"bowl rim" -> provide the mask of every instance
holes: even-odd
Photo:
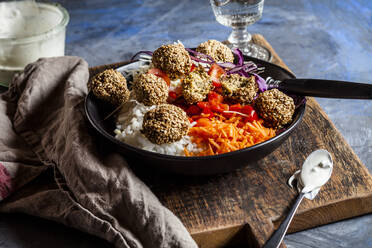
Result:
[[[96,98],[91,91],[85,96],[84,107],[85,113],[90,124],[102,135],[107,139],[119,146],[131,151],[143,153],[154,156],[155,155],[164,160],[171,160],[194,161],[200,161],[214,159],[221,159],[225,157],[233,156],[253,150],[257,149],[265,145],[281,138],[292,131],[301,121],[305,112],[306,102],[302,104],[295,110],[297,113],[296,117],[291,123],[284,131],[269,139],[263,142],[254,145],[249,147],[226,153],[216,155],[200,156],[184,156],[163,154],[138,148],[134,146],[125,143],[119,140],[114,137],[114,133],[110,134],[106,130],[101,128],[93,119],[88,108],[88,104],[89,98]],[[295,75],[289,71],[279,66],[269,62],[263,61],[278,69],[283,71],[287,74],[292,78],[295,78]],[[247,56],[243,57],[252,60],[261,61],[261,60]],[[131,61],[129,64],[136,62],[137,61]]]
[[[68,25],[70,18],[68,11],[60,4],[59,3],[47,2],[36,2],[36,4],[40,6],[38,7],[48,8],[55,7],[59,10],[62,15],[62,17],[61,21],[50,29],[42,33],[26,37],[20,38],[0,38],[0,43],[8,43],[13,45],[30,43],[42,40],[44,40],[49,37],[59,33],[62,30]],[[8,2],[3,2],[6,3]]]

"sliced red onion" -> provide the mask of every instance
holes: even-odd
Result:
[[[267,90],[268,88],[268,86],[265,80],[257,74],[256,73],[252,73],[252,75],[254,75],[260,91],[263,92]]]
[[[234,54],[236,54],[238,57],[238,66],[242,66],[244,63],[244,58],[243,53],[238,49],[236,48],[232,50]]]
[[[216,62],[214,60],[211,56],[201,53],[198,52],[189,48],[185,48],[187,51],[191,53],[195,56],[197,56],[211,60],[209,61],[211,62],[203,62],[205,63],[211,64],[209,63],[212,62],[212,64]],[[202,62],[204,61],[196,61],[198,62]]]
[[[215,63],[221,67],[226,70],[227,69],[235,68],[236,66],[235,64],[228,62],[221,63],[217,63],[214,61],[213,60],[211,61],[204,60],[200,58],[190,55],[190,57],[193,61],[209,64],[213,64]],[[198,56],[202,55],[201,54],[202,53],[197,53],[200,55],[196,55]],[[206,54],[205,56],[207,56]]]
[[[230,62],[216,63],[213,58],[210,56],[196,51],[189,48],[185,48],[187,51],[194,55],[195,56],[190,56],[193,61],[210,64],[214,64],[215,63],[224,69],[227,70],[233,69],[237,67],[237,66],[239,67],[240,66]],[[238,53],[238,56],[243,56],[242,55],[241,53]],[[204,58],[208,60],[201,59]],[[239,57],[239,61],[240,61],[240,57]]]
[[[236,65],[230,62],[226,62],[222,63],[218,63],[216,64],[223,68],[225,69],[225,68],[229,69],[237,67],[236,66]]]
[[[139,52],[132,56],[131,60],[129,61],[133,61],[138,55],[142,54],[146,54],[152,56],[153,54],[153,52],[149,51],[139,51]]]
[[[242,52],[238,49],[233,49],[232,52],[238,56],[238,64],[236,65],[232,63],[228,62],[222,63],[217,63],[220,66],[227,71],[227,74],[231,74],[236,73],[242,76],[247,77],[254,75],[260,91],[262,92],[267,90],[267,85],[265,80],[257,74],[257,70],[262,68],[258,68],[256,64],[250,61],[244,64],[244,58]],[[198,52],[189,48],[184,48],[189,52],[195,56],[190,56],[192,60],[203,63],[212,64],[216,63],[212,57],[208,55]],[[154,52],[148,51],[140,51],[134,55],[131,59],[132,62],[138,55],[142,54],[146,54],[152,56]]]
[[[238,71],[237,73],[241,76],[247,77],[250,75],[248,75],[242,71]]]
[[[241,70],[247,72],[253,71],[253,70],[257,69],[257,67],[253,62],[249,62],[241,66],[237,66],[228,71],[228,74],[231,74]]]
[[[201,59],[193,56],[190,56],[191,59],[197,62],[209,64],[213,64],[215,62],[212,62],[204,60]]]

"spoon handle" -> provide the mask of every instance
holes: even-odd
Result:
[[[330,80],[316,79],[286,79],[282,81],[276,80],[271,79],[273,78],[268,78],[267,83],[269,87],[278,88],[287,92],[296,94],[300,95],[309,96],[331,98],[358,99],[372,99],[372,84],[367,84],[350,82]]]
[[[280,225],[279,227],[265,244],[262,248],[275,248],[279,247],[286,233],[295,213],[304,197],[305,193],[300,193],[297,198],[295,203],[292,207],[290,211],[285,219]]]

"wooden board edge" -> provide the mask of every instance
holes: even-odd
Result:
[[[197,244],[199,248],[212,248],[233,247],[244,247],[257,248],[262,247],[262,243],[263,239],[257,239],[257,235],[254,234],[257,233],[256,226],[248,224],[237,225],[228,227],[224,227],[219,229],[209,230],[205,232],[199,232],[191,234],[192,238],[194,239]],[[287,248],[283,241],[279,248]]]
[[[233,226],[225,227],[219,229],[209,230],[204,232],[202,231],[194,233],[191,233],[192,238],[193,238],[200,248],[217,248],[224,247],[228,245],[230,246],[236,244],[246,244],[245,225],[241,224],[242,225],[237,225]]]
[[[351,199],[335,202],[325,205],[320,208],[312,209],[300,212],[294,216],[293,220],[288,230],[288,233],[293,233],[320,226],[332,223],[339,221],[348,219],[372,213],[372,194],[363,197],[351,198]],[[276,229],[280,224],[282,219],[278,220],[273,222]]]

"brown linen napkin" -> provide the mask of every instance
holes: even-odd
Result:
[[[89,76],[87,62],[76,57],[60,57],[56,58],[42,59],[27,66],[22,74],[14,78],[9,90],[0,97],[0,179],[0,212],[21,212],[56,221],[106,239],[117,247],[196,247],[195,243],[186,229],[175,215],[163,206],[149,189],[130,169],[122,156],[105,148],[92,135],[84,116],[84,98],[87,92],[86,84]]]

